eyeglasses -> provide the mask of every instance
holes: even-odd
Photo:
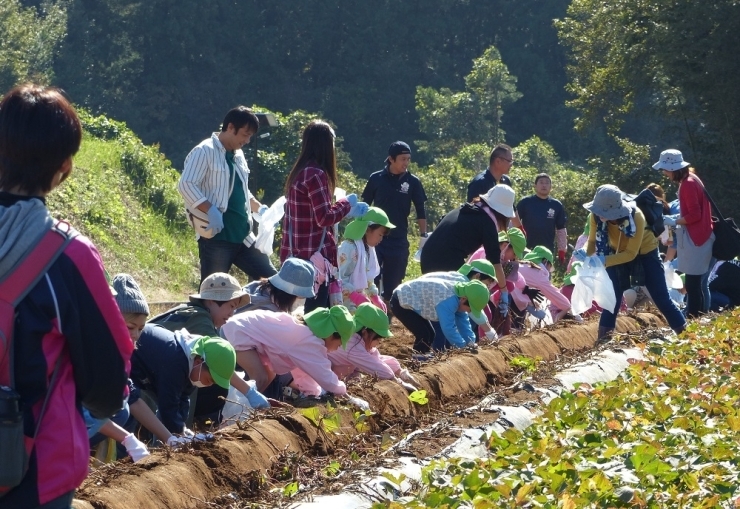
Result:
[[[513,157],[512,159],[508,159],[504,157],[500,156],[497,156],[501,159],[509,163],[513,163]]]

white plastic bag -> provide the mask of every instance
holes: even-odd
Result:
[[[264,214],[260,217],[255,214],[254,216],[260,224],[259,232],[255,241],[254,246],[261,252],[269,256],[273,253],[273,247],[275,231],[274,227],[282,218],[284,214],[284,208],[287,201],[286,196],[280,196],[269,208]]]
[[[664,264],[664,269],[667,286],[668,289],[679,289],[683,288],[683,283],[680,277],[676,272],[668,263]]]
[[[613,310],[616,306],[617,301],[613,285],[606,271],[606,268],[596,259],[592,261],[588,260],[576,268],[577,275],[571,278],[575,280],[573,293],[571,300],[571,311],[575,314],[580,314],[590,309],[594,300],[601,308],[608,310]],[[595,264],[595,266],[589,266]]]
[[[222,427],[244,421],[252,414],[253,410],[246,396],[234,387],[230,385],[226,403],[222,411]],[[250,380],[246,383],[254,382]]]

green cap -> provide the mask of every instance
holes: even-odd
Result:
[[[345,306],[338,305],[330,308],[318,308],[304,315],[304,319],[307,325],[313,334],[319,338],[324,339],[332,335],[336,332],[340,335],[342,347],[345,348],[347,343],[352,335],[355,331],[355,323],[353,317]]]
[[[235,371],[236,361],[236,353],[234,347],[227,341],[219,337],[212,337],[204,336],[197,340],[192,349],[191,353],[200,356],[206,364],[213,379],[216,384],[224,389],[228,389],[230,385],[230,380]]]
[[[576,272],[577,267],[581,266],[583,264],[580,262],[575,262],[571,265],[571,269],[568,273],[563,279],[563,285],[570,285],[574,284],[572,281],[572,277],[576,275],[577,271]]]
[[[395,228],[394,224],[390,223],[388,216],[382,209],[375,207],[369,207],[368,211],[362,216],[354,220],[347,225],[344,232],[344,237],[351,240],[359,240],[363,238],[366,232],[368,227],[374,224],[378,224],[386,227],[390,229]]]
[[[357,308],[354,317],[356,326],[354,330],[358,331],[364,327],[372,330],[382,337],[389,337],[393,335],[389,329],[389,320],[387,315],[383,310],[372,304],[366,302],[360,304]]]
[[[455,292],[458,297],[463,297],[467,298],[471,309],[471,313],[477,318],[481,316],[482,311],[487,304],[490,298],[490,293],[487,287],[481,282],[477,280],[467,282],[455,283]]]
[[[523,261],[528,261],[533,262],[539,264],[543,259],[547,259],[551,264],[554,263],[554,259],[551,250],[543,246],[535,246],[525,257],[524,255]]]
[[[458,271],[460,273],[466,276],[469,276],[470,272],[474,270],[481,273],[485,274],[493,278],[496,277],[494,265],[489,261],[485,259],[477,259],[463,265]]]
[[[499,243],[505,242],[509,242],[513,249],[516,257],[520,260],[522,258],[526,247],[526,238],[523,232],[518,228],[510,228],[506,231],[499,232],[498,237]]]

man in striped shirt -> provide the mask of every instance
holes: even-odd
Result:
[[[253,279],[272,276],[277,273],[268,256],[254,248],[255,235],[251,230],[252,225],[251,214],[266,208],[248,190],[249,169],[241,147],[248,143],[259,127],[258,117],[246,107],[238,106],[227,113],[223,121],[221,130],[199,144],[187,156],[178,188],[184,199],[188,213],[207,217],[205,228],[196,232],[201,266],[201,281],[215,272],[228,272],[233,263]]]

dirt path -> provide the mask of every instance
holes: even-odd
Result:
[[[542,382],[564,366],[577,362],[592,350],[597,328],[596,321],[581,325],[560,325],[523,336],[508,336],[496,347],[483,347],[476,353],[451,352],[423,365],[409,361],[413,339],[404,328],[393,324],[394,337],[386,340],[380,346],[382,352],[396,356],[409,366],[428,395],[429,404],[421,406],[410,402],[404,389],[395,382],[364,380],[351,384],[351,392],[367,400],[376,414],[367,420],[369,430],[358,432],[354,408],[338,408],[342,426],[336,433],[327,433],[298,411],[290,409],[269,409],[241,425],[218,432],[215,442],[196,444],[178,451],[155,450],[151,457],[135,465],[126,459],[93,471],[79,490],[75,507],[96,509],[246,507],[248,502],[267,507],[279,507],[290,501],[272,489],[297,480],[305,491],[317,490],[324,493],[341,489],[342,484],[333,480],[335,475],[343,476],[384,464],[394,454],[426,457],[438,452],[458,437],[457,428],[475,426],[495,420],[496,414],[480,411],[464,412],[485,394],[497,393],[502,403],[521,404],[536,397],[519,383],[523,375],[512,368],[508,361],[518,355],[543,359],[530,375]],[[632,333],[664,325],[662,320],[650,314],[640,314],[618,319],[618,331]],[[415,430],[429,426],[438,422],[434,433],[412,441],[402,449],[389,450],[389,446]]]

